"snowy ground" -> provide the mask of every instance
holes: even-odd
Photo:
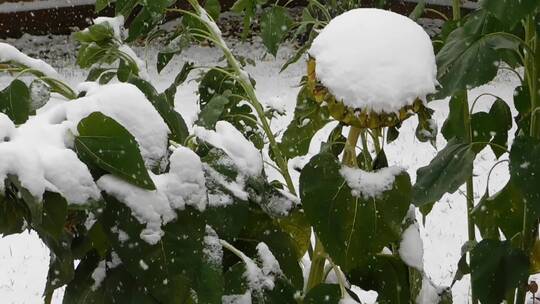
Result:
[[[41,295],[45,282],[49,258],[47,249],[33,233],[0,238],[0,303],[42,303]],[[426,221],[425,227],[422,231],[425,250],[425,268],[428,275],[438,284],[449,285],[454,275],[457,262],[460,257],[460,248],[467,238],[465,197],[457,191],[454,195],[446,195],[433,209]],[[257,93],[263,103],[285,108],[287,115],[272,121],[272,126],[275,131],[283,130],[292,117],[298,90],[297,84],[304,73],[304,62],[289,67],[284,73],[278,74],[281,66],[292,52],[291,48],[285,48],[280,51],[276,59],[265,55],[260,43],[250,44],[234,43],[233,49],[240,55],[253,59],[257,62],[256,66],[249,66],[247,70],[257,82]],[[67,37],[37,38],[25,37],[18,40],[8,41],[27,53],[53,58],[50,62],[70,84],[74,86],[85,79],[86,73],[75,67],[73,55],[75,48]],[[416,122],[413,117],[403,124],[400,138],[385,148],[390,164],[405,167],[414,179],[417,167],[426,165],[437,152],[432,146],[418,142],[413,135]],[[137,49],[138,55],[147,55],[151,78],[157,85],[159,89],[165,89],[186,60],[204,66],[216,64],[221,55],[217,49],[203,47],[192,47],[179,56],[159,75],[155,72],[155,49]],[[194,81],[190,81],[180,87],[176,99],[176,109],[182,114],[189,126],[194,120],[198,110],[196,90],[198,84]],[[493,83],[471,91],[469,97],[474,98],[485,91],[495,94],[512,104],[513,90],[519,81],[511,74],[502,74]],[[477,200],[484,193],[486,185],[486,176],[495,158],[489,150],[478,156],[475,165],[475,174],[479,175],[475,180],[475,196]],[[501,164],[493,171],[490,181],[490,192],[494,193],[506,183],[507,177],[505,164]],[[468,281],[464,280],[453,287],[454,303],[467,303]],[[447,101],[437,101],[429,104],[435,111],[435,118],[440,127],[448,113]],[[333,124],[318,132],[313,141],[310,150],[311,155],[317,152],[321,140],[325,140]],[[474,111],[487,110],[491,105],[490,97],[482,97]],[[291,160],[290,164],[295,180],[299,175],[292,167],[306,163],[310,156]],[[6,86],[10,78],[0,75],[0,87]],[[54,295],[53,303],[60,303],[62,296],[60,291]],[[445,144],[443,137],[439,136],[437,145],[440,150]]]

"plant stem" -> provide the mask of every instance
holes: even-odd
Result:
[[[466,181],[466,200],[467,212],[468,234],[468,238],[469,242],[476,242],[475,233],[475,226],[472,215],[472,212],[474,208],[474,194],[473,177],[472,172],[469,176]],[[465,103],[463,117],[464,117],[465,137],[466,135],[465,141],[470,144],[472,143],[472,136],[471,119],[469,107],[468,97],[467,91],[462,91],[457,94],[463,94],[464,102]],[[472,303],[474,304],[478,303],[478,301],[475,293],[475,289],[471,277],[471,293]],[[471,263],[471,256],[469,252],[469,263]],[[470,265],[471,269],[474,266]]]
[[[324,277],[324,268],[326,260],[326,254],[324,250],[323,246],[319,239],[315,236],[316,241],[315,248],[313,253],[311,265],[305,292],[307,293],[310,289],[323,282]]]
[[[525,43],[532,52],[526,51],[524,61],[527,83],[529,87],[531,110],[531,118],[529,134],[531,137],[540,138],[538,123],[538,111],[535,111],[539,105],[540,98],[538,90],[540,89],[540,80],[538,76],[540,69],[540,47],[538,44],[538,35],[534,20],[534,16],[528,16],[524,24],[525,30]],[[534,243],[536,236],[533,231],[536,225],[533,224],[529,215],[528,201],[524,200],[523,216],[522,237],[521,248],[523,252],[529,255],[531,254],[531,247]],[[527,289],[524,285],[518,288],[516,303],[525,303]]]
[[[210,37],[222,50],[230,66],[235,72],[237,80],[246,92],[249,102],[254,108],[261,123],[262,128],[269,140],[270,149],[271,149],[275,157],[276,163],[279,168],[288,188],[291,193],[296,194],[294,185],[288,169],[288,163],[281,151],[278,145],[262,106],[256,95],[255,90],[248,75],[243,69],[234,55],[223,39],[216,24],[211,19],[204,9],[199,4],[197,0],[188,0],[189,2],[196,12],[201,22],[205,23]]]
[[[372,168],[372,161],[371,156],[369,152],[369,148],[367,142],[366,132],[365,130],[361,132],[362,149],[362,153],[364,158],[365,167],[360,169],[368,170],[371,170]]]
[[[460,1],[462,0],[453,0],[452,4],[453,20],[455,20],[456,21],[461,19],[461,5]]]
[[[361,131],[362,130],[356,127],[352,126],[351,125],[349,132],[346,144],[345,145],[342,161],[343,164],[350,167],[357,167],[356,152],[356,145],[358,141]]]

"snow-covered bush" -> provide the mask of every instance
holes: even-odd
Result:
[[[424,269],[420,211],[426,216],[436,201],[467,183],[469,236],[454,282],[471,273],[473,302],[499,303],[503,300],[524,302],[528,274],[537,272],[538,224],[540,131],[537,119],[540,96],[540,53],[537,2],[524,0],[515,6],[494,0],[482,1],[482,9],[460,19],[458,2],[454,3],[454,18],[436,40],[443,45],[434,49],[427,33],[410,19],[384,10],[354,9],[331,19],[342,7],[310,2],[304,16],[317,31],[298,26],[297,32],[309,31],[310,38],[299,54],[308,51],[307,73],[299,93],[293,120],[280,138],[269,128],[273,112],[265,111],[255,91],[255,82],[244,69],[244,60],[233,55],[214,20],[220,14],[218,1],[206,1],[204,8],[195,0],[189,0],[191,10],[169,8],[175,1],[116,1],[117,18],[97,18],[92,26],[73,35],[80,44],[77,64],[89,70],[87,81],[71,89],[47,63],[28,57],[10,45],[0,43],[0,70],[13,73],[14,79],[0,94],[0,232],[3,236],[32,228],[52,251],[45,295],[47,303],[56,288],[66,285],[64,303],[138,302],[153,303],[360,303],[354,289],[376,290],[378,303],[452,303],[450,289],[434,285]],[[158,92],[147,73],[145,64],[126,43],[145,37],[148,42],[162,32],[156,28],[168,11],[182,15],[179,28],[158,56],[158,72],[188,44],[206,41],[223,50],[225,65],[201,68],[187,62],[167,89]],[[448,143],[427,166],[419,169],[414,185],[405,169],[390,165],[383,148],[398,137],[401,122],[414,115],[418,116],[417,139],[435,145],[437,129],[428,102],[434,96],[451,96],[450,113],[441,130]],[[508,133],[513,124],[509,105],[498,98],[487,112],[473,112],[476,101],[469,107],[466,89],[491,81],[503,61],[508,69],[523,65],[525,73],[515,97],[517,136],[508,152]],[[472,188],[474,158],[488,145],[497,157],[509,156],[510,180],[496,195],[487,194],[475,205]],[[292,22],[283,6],[272,5],[261,21],[261,36],[269,52],[275,55]],[[200,109],[197,120],[189,127],[174,107],[174,95],[193,70],[201,71],[198,88]],[[298,183],[289,174],[289,160],[307,154],[312,137],[333,119],[339,122],[319,151],[302,169]],[[263,0],[238,0],[231,10],[244,13],[246,28]],[[518,19],[526,25],[523,39],[514,31]],[[315,6],[327,21],[307,15]],[[123,20],[133,12],[137,14],[126,31]],[[30,84],[17,78],[26,72],[34,76]],[[272,181],[266,172],[271,168],[282,176]],[[483,240],[476,243],[475,226],[479,228]],[[110,1],[97,1],[97,8],[104,8]],[[342,5],[352,9],[351,0]]]

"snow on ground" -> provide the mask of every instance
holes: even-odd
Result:
[[[460,248],[467,238],[466,211],[465,197],[460,192],[450,195],[445,195],[426,219],[425,228],[421,230],[424,246],[424,271],[438,285],[450,285],[460,256]],[[41,296],[45,282],[49,258],[47,249],[33,232],[0,239],[0,298],[2,303],[42,303]],[[289,48],[282,48],[276,59],[264,55],[264,50],[259,41],[254,44],[233,43],[233,50],[238,54],[257,61],[257,66],[247,66],[247,70],[257,82],[257,93],[261,101],[269,105],[278,105],[286,109],[286,115],[272,121],[272,128],[276,131],[282,131],[292,118],[300,78],[305,72],[303,62],[295,64],[279,75],[282,65],[293,51]],[[62,50],[74,50],[72,42],[66,43],[66,37],[57,36],[49,38],[25,36],[22,40],[8,41],[26,53],[47,55],[47,50],[51,50],[49,63],[66,79],[74,86],[85,78],[86,74],[76,67],[72,55],[63,54]],[[390,165],[405,168],[414,180],[416,169],[427,164],[437,152],[432,146],[417,141],[414,136],[417,118],[411,118],[402,125],[400,137],[394,142],[385,146]],[[152,47],[147,50],[134,48],[141,58],[146,58],[150,67],[150,78],[156,82],[158,89],[164,90],[186,61],[192,61],[201,67],[215,64],[222,55],[218,50],[206,47],[193,47],[176,57],[170,65],[161,74],[157,75],[154,67],[156,50]],[[195,120],[198,111],[196,90],[197,83],[191,80],[180,87],[176,99],[176,108],[184,117],[189,126]],[[513,75],[502,74],[491,84],[470,91],[470,97],[474,98],[486,91],[500,96],[511,103],[514,89],[518,82]],[[485,190],[486,174],[493,163],[494,155],[487,150],[478,156],[475,165],[475,196],[477,201]],[[508,180],[506,164],[501,164],[493,171],[490,181],[490,189],[492,194],[500,189]],[[435,111],[435,119],[440,127],[448,113],[447,101],[436,101],[429,104]],[[467,303],[468,281],[465,279],[454,286],[454,303]],[[325,140],[335,124],[329,125],[316,134],[310,148],[310,156],[318,151],[320,141]],[[289,164],[294,180],[298,179],[299,173],[293,169],[306,163],[311,156],[293,159]],[[477,104],[475,111],[488,110],[492,102],[489,97],[483,97]],[[7,85],[9,78],[0,74],[0,89]],[[53,298],[53,303],[61,303],[62,291],[57,291]],[[441,149],[446,145],[443,137],[439,135],[436,148]],[[274,172],[270,172],[272,178],[278,175]],[[192,77],[197,77],[196,72]]]

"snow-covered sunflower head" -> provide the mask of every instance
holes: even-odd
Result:
[[[347,12],[331,20],[315,39],[309,51],[308,71],[308,87],[318,102],[326,102],[333,117],[347,124],[362,128],[372,128],[394,126],[423,108],[427,95],[435,92],[437,82],[436,77],[437,71],[434,52],[430,38],[423,28],[407,17],[388,11],[377,9],[359,8]]]

